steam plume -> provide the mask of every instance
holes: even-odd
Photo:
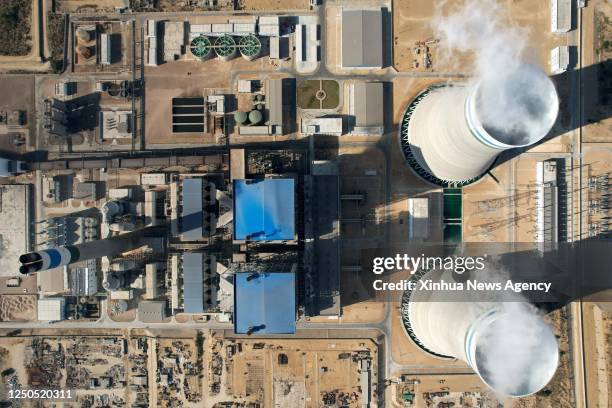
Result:
[[[547,134],[556,118],[558,107],[557,97],[552,83],[540,70],[528,65],[521,59],[527,44],[528,34],[526,29],[511,25],[505,18],[505,10],[494,0],[466,0],[463,4],[446,15],[442,13],[444,2],[439,5],[437,14],[433,20],[434,33],[440,40],[442,55],[447,57],[453,52],[459,52],[473,56],[473,71],[475,82],[479,84],[477,103],[482,124],[495,138],[504,143],[512,145],[524,145],[534,143]]]

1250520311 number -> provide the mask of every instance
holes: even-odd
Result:
[[[74,398],[74,391],[69,389],[8,389],[8,395],[9,399],[24,399],[33,400],[37,399],[54,400],[70,400]]]

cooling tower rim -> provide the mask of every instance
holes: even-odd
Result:
[[[408,131],[410,120],[412,113],[421,100],[427,96],[431,92],[448,87],[466,87],[462,84],[453,85],[447,82],[440,82],[442,83],[432,84],[417,94],[407,105],[398,127],[398,141],[399,147],[410,170],[415,176],[431,185],[447,188],[458,188],[473,184],[481,180],[488,171],[477,177],[469,179],[457,181],[453,180],[444,180],[437,177],[428,170],[419,164],[411,150],[410,145],[410,135]],[[496,163],[494,161],[490,168]]]
[[[487,327],[500,318],[504,316],[503,312],[497,309],[491,309],[479,317],[471,326],[466,334],[465,343],[465,353],[468,365],[472,368],[482,381],[486,385],[497,393],[503,396],[515,398],[525,397],[537,393],[551,381],[558,368],[559,360],[558,344],[551,330],[551,335],[550,339],[555,343],[555,347],[550,348],[552,357],[548,362],[546,380],[538,384],[532,389],[525,393],[516,393],[510,394],[494,386],[481,372],[478,365],[476,356],[478,337],[483,328],[486,332]],[[543,347],[538,350],[544,352]],[[525,372],[530,371],[532,370],[525,370]]]
[[[486,129],[479,116],[478,112],[477,103],[481,81],[472,86],[466,102],[465,111],[465,115],[470,131],[477,140],[489,147],[500,150],[504,150],[527,147],[539,142],[549,133],[557,119],[559,112],[559,97],[554,84],[541,68],[531,63],[522,63],[516,71],[528,72],[533,75],[534,83],[541,81],[549,86],[550,93],[548,103],[549,110],[548,117],[543,117],[544,120],[548,119],[546,125],[547,131],[540,135],[532,136],[524,143],[514,144],[506,143],[500,140],[501,135],[496,136]]]
[[[437,353],[431,350],[423,343],[419,340],[417,336],[413,333],[410,318],[411,294],[414,292],[410,290],[405,290],[402,295],[400,302],[400,309],[399,318],[401,322],[401,326],[407,338],[417,347],[432,357],[442,360],[448,361],[457,360],[455,357]],[[424,269],[420,269],[411,276],[410,281],[418,281],[430,271],[425,269]]]

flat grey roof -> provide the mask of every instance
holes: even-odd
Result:
[[[269,79],[268,84],[267,95],[266,95],[269,106],[269,121],[270,125],[283,125],[283,90],[282,79]]]
[[[383,64],[383,55],[382,50],[383,46],[382,35],[382,12],[380,8],[377,10],[342,10],[342,66],[351,68],[380,68]]]
[[[380,82],[359,82],[354,85],[355,118],[357,127],[370,127],[383,126],[384,122],[383,109],[383,84]]]
[[[183,291],[184,313],[203,313],[204,309],[203,292],[203,257],[201,253],[193,253],[187,252],[182,255],[183,285]]]
[[[31,225],[30,221],[32,192],[31,185],[6,185],[0,186],[0,237],[2,241],[3,248],[0,252],[0,276],[20,276],[19,271],[20,264],[19,259],[19,255],[29,252],[30,248],[30,235]]]
[[[202,185],[202,179],[198,178],[189,178],[182,181],[182,216],[181,220],[182,230],[182,238],[187,241],[201,240],[203,235],[202,230],[203,230]]]
[[[165,301],[141,301],[138,305],[138,317],[141,322],[147,323],[151,323],[162,322],[165,317],[165,308],[166,306]]]

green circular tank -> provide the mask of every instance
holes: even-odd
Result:
[[[235,55],[236,51],[236,44],[233,38],[228,35],[223,35],[225,36],[218,37],[214,44],[215,51],[219,58],[223,60],[229,60]]]
[[[247,122],[248,118],[248,116],[246,112],[242,111],[236,111],[234,114],[234,118],[235,122],[241,125]]]
[[[190,44],[190,49],[192,54],[197,58],[203,60],[209,57],[211,53],[211,43],[209,38],[203,35],[196,36],[198,37],[193,38]]]
[[[248,116],[249,120],[252,125],[257,125],[261,123],[263,119],[263,115],[262,115],[261,111],[253,110],[251,110]]]
[[[241,53],[244,58],[248,60],[252,60],[258,57],[261,51],[261,42],[256,36],[252,35],[241,37],[239,44],[239,48]]]

